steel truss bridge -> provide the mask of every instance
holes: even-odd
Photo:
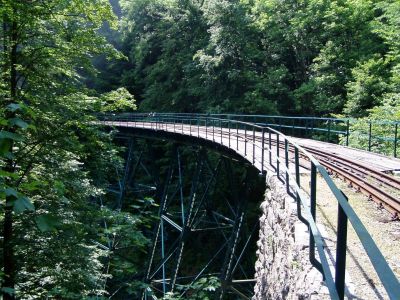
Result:
[[[347,237],[348,222],[353,227],[390,299],[399,299],[400,283],[367,230],[348,202],[346,197],[336,185],[324,167],[310,153],[300,146],[290,137],[271,127],[271,123],[253,122],[258,116],[247,116],[247,121],[239,117],[213,116],[201,114],[151,114],[112,114],[98,116],[98,124],[116,128],[121,136],[126,140],[127,152],[125,172],[120,183],[120,200],[128,193],[138,193],[152,185],[141,185],[135,178],[143,177],[154,183],[152,188],[154,198],[159,202],[158,223],[153,233],[154,238],[144,277],[148,285],[144,289],[141,299],[156,299],[164,296],[169,292],[176,292],[182,296],[190,294],[191,288],[198,280],[207,276],[218,278],[221,285],[217,299],[251,299],[254,280],[246,271],[244,266],[253,263],[246,260],[251,242],[257,234],[257,222],[252,223],[245,218],[246,206],[253,188],[248,183],[264,174],[275,175],[286,187],[287,193],[296,200],[298,218],[309,227],[309,260],[321,272],[332,299],[344,299]],[[316,224],[317,175],[325,181],[337,201],[338,213],[336,259],[332,269],[324,247],[324,240]],[[160,178],[154,178],[143,162],[143,147],[135,147],[138,138],[182,143],[193,146],[191,167],[185,171],[183,150],[177,145],[171,147],[169,151],[170,162],[166,170],[164,183],[160,185]],[[227,182],[227,190],[231,191],[229,198],[212,201],[213,190],[223,177]],[[310,170],[310,180],[309,193],[305,192],[306,183],[300,180],[300,169],[306,161]],[[204,249],[201,242],[220,237],[220,243],[214,249]],[[190,264],[197,264],[196,257],[202,257],[206,253],[208,258],[199,270],[190,270]],[[195,242],[190,238],[195,235],[199,253],[185,253],[188,244]],[[232,170],[232,164],[242,165],[244,176],[239,180]],[[348,130],[336,132],[331,128],[325,133],[348,136]],[[207,149],[220,153],[218,157],[209,154]],[[222,265],[216,265],[215,261],[223,261]],[[293,124],[290,129],[297,130]],[[397,141],[397,128],[396,124],[396,145]]]

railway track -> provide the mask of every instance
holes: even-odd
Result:
[[[392,214],[393,219],[398,219],[400,211],[400,182],[399,180],[384,173],[375,170],[362,164],[339,157],[335,155],[329,154],[307,147],[305,147],[328,171],[330,173],[349,183],[352,187],[366,195],[369,199],[375,201],[380,207],[384,208]]]
[[[349,183],[349,185],[365,195],[371,200],[377,203],[379,207],[383,208],[390,212],[394,220],[400,218],[400,180],[394,177],[374,169],[362,163],[342,157],[338,155],[330,153],[326,153],[320,150],[306,146],[301,146],[316,158],[327,170],[331,174]],[[247,141],[252,142],[253,134],[247,134]],[[288,148],[292,155],[290,159],[293,162],[294,150],[290,147]],[[283,152],[285,146],[283,142],[280,142],[280,148]],[[308,161],[307,156],[299,154],[303,160]],[[244,139],[246,134],[239,133],[239,138]],[[223,136],[227,137],[229,133],[224,130],[222,132]],[[272,139],[271,144],[276,148],[276,141]],[[256,140],[261,142],[261,136],[256,135]],[[309,170],[309,166],[303,163],[302,167]],[[221,131],[216,129],[215,133],[219,136]],[[236,137],[236,131],[230,135]]]

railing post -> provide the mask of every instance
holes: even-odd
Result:
[[[279,157],[280,153],[279,149],[280,139],[278,132],[276,135],[276,153],[277,157],[276,161],[277,173],[278,180],[280,177],[280,166]]]
[[[295,122],[293,118],[292,119],[292,136],[294,136],[294,128],[295,130],[294,126],[295,128],[294,122]]]
[[[253,166],[255,163],[255,128],[253,124],[253,157],[252,162],[253,160]]]
[[[271,166],[273,166],[272,163],[272,139],[271,141],[272,135],[270,129],[269,132],[269,162]]]
[[[397,144],[398,128],[398,123],[396,123],[395,126],[395,131],[394,146],[394,157],[397,158]]]
[[[306,137],[308,137],[309,124],[309,120],[305,118],[304,120],[304,124],[305,130],[304,137],[308,138]]]
[[[208,139],[208,123],[207,125],[208,121],[208,119],[206,116],[205,120],[206,134],[206,139]]]
[[[261,152],[262,150],[261,155],[261,173],[265,172],[264,171],[264,155],[265,149],[264,151],[265,141],[265,131],[263,127],[262,129],[262,139],[261,143],[262,141]]]
[[[338,208],[337,231],[337,243],[336,252],[335,283],[336,289],[338,293],[340,300],[344,300],[345,284],[345,277],[346,259],[347,237],[347,232],[348,218],[344,211],[338,202]],[[342,193],[345,199],[348,201],[347,196],[343,193]]]
[[[317,188],[316,190],[317,184],[317,170],[315,165],[312,161],[311,164],[311,171],[310,192],[310,209],[312,217],[315,223],[316,223],[316,198]],[[322,266],[320,262],[316,260],[315,255],[315,242],[314,237],[311,231],[311,229],[309,229],[310,233],[309,244],[309,251],[310,249],[309,256],[310,261],[323,275],[323,276],[325,280],[325,275],[323,271]]]
[[[297,147],[295,147],[295,170],[296,182],[299,187],[300,187],[300,170],[299,155],[299,151]]]
[[[287,192],[289,195],[289,146],[288,141],[285,137],[285,156],[286,176],[286,186]]]
[[[237,122],[236,125],[236,148],[238,152],[239,148],[238,146],[239,144],[239,133],[238,135],[239,127]]]
[[[372,123],[373,122],[369,121],[369,128],[368,143],[368,151],[371,151],[372,134]]]
[[[311,134],[311,138],[312,138],[314,134],[315,124],[315,117],[313,117],[312,120],[312,125]]]
[[[313,219],[315,220],[316,216],[316,198],[317,172],[315,164],[312,161],[311,164],[311,171],[310,190],[310,208]]]
[[[245,144],[245,156],[247,156],[247,125],[244,126],[245,136],[245,142],[244,140]]]
[[[221,140],[221,145],[223,145],[223,141],[222,130],[222,120],[220,120],[220,132],[221,138],[220,142]]]
[[[189,134],[191,137],[192,133],[192,129],[191,131],[192,124],[192,120],[193,119],[189,118],[189,124],[190,134]]]
[[[346,146],[350,145],[349,144],[349,140],[350,126],[350,122],[351,121],[347,120],[346,125]]]
[[[329,118],[328,123],[328,142],[330,142],[331,130],[331,121]]]
[[[212,129],[212,134],[213,140],[215,143],[215,122],[214,124],[215,120],[213,120],[212,125],[213,126]]]
[[[231,131],[230,120],[228,120],[228,141],[229,139],[228,144],[229,148],[231,148]]]

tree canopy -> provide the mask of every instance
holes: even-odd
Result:
[[[130,66],[125,70],[121,80],[136,96],[140,103],[140,109],[188,112],[237,112],[275,114],[295,114],[325,116],[335,114],[343,114],[356,117],[367,115],[369,109],[392,100],[398,95],[397,86],[399,49],[397,36],[399,31],[398,1],[344,1],[298,0],[280,1],[276,0],[190,1],[125,0],[121,2],[123,13],[123,51],[130,60]]]

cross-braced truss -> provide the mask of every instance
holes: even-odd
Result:
[[[169,291],[186,298],[193,292],[193,288],[201,278],[218,278],[220,284],[215,299],[249,299],[253,293],[254,277],[255,247],[258,223],[256,218],[248,219],[246,211],[248,202],[252,196],[252,177],[257,178],[259,174],[250,166],[243,167],[240,163],[242,172],[238,172],[233,160],[224,156],[209,152],[204,148],[173,145],[163,157],[149,157],[153,151],[149,142],[145,152],[134,138],[129,138],[127,144],[126,166],[119,181],[117,209],[121,209],[125,198],[135,195],[150,196],[159,204],[158,216],[152,236],[152,244],[149,250],[143,280],[148,284],[142,293],[142,299],[154,299],[165,296]],[[156,160],[162,160],[162,166],[156,164]]]

